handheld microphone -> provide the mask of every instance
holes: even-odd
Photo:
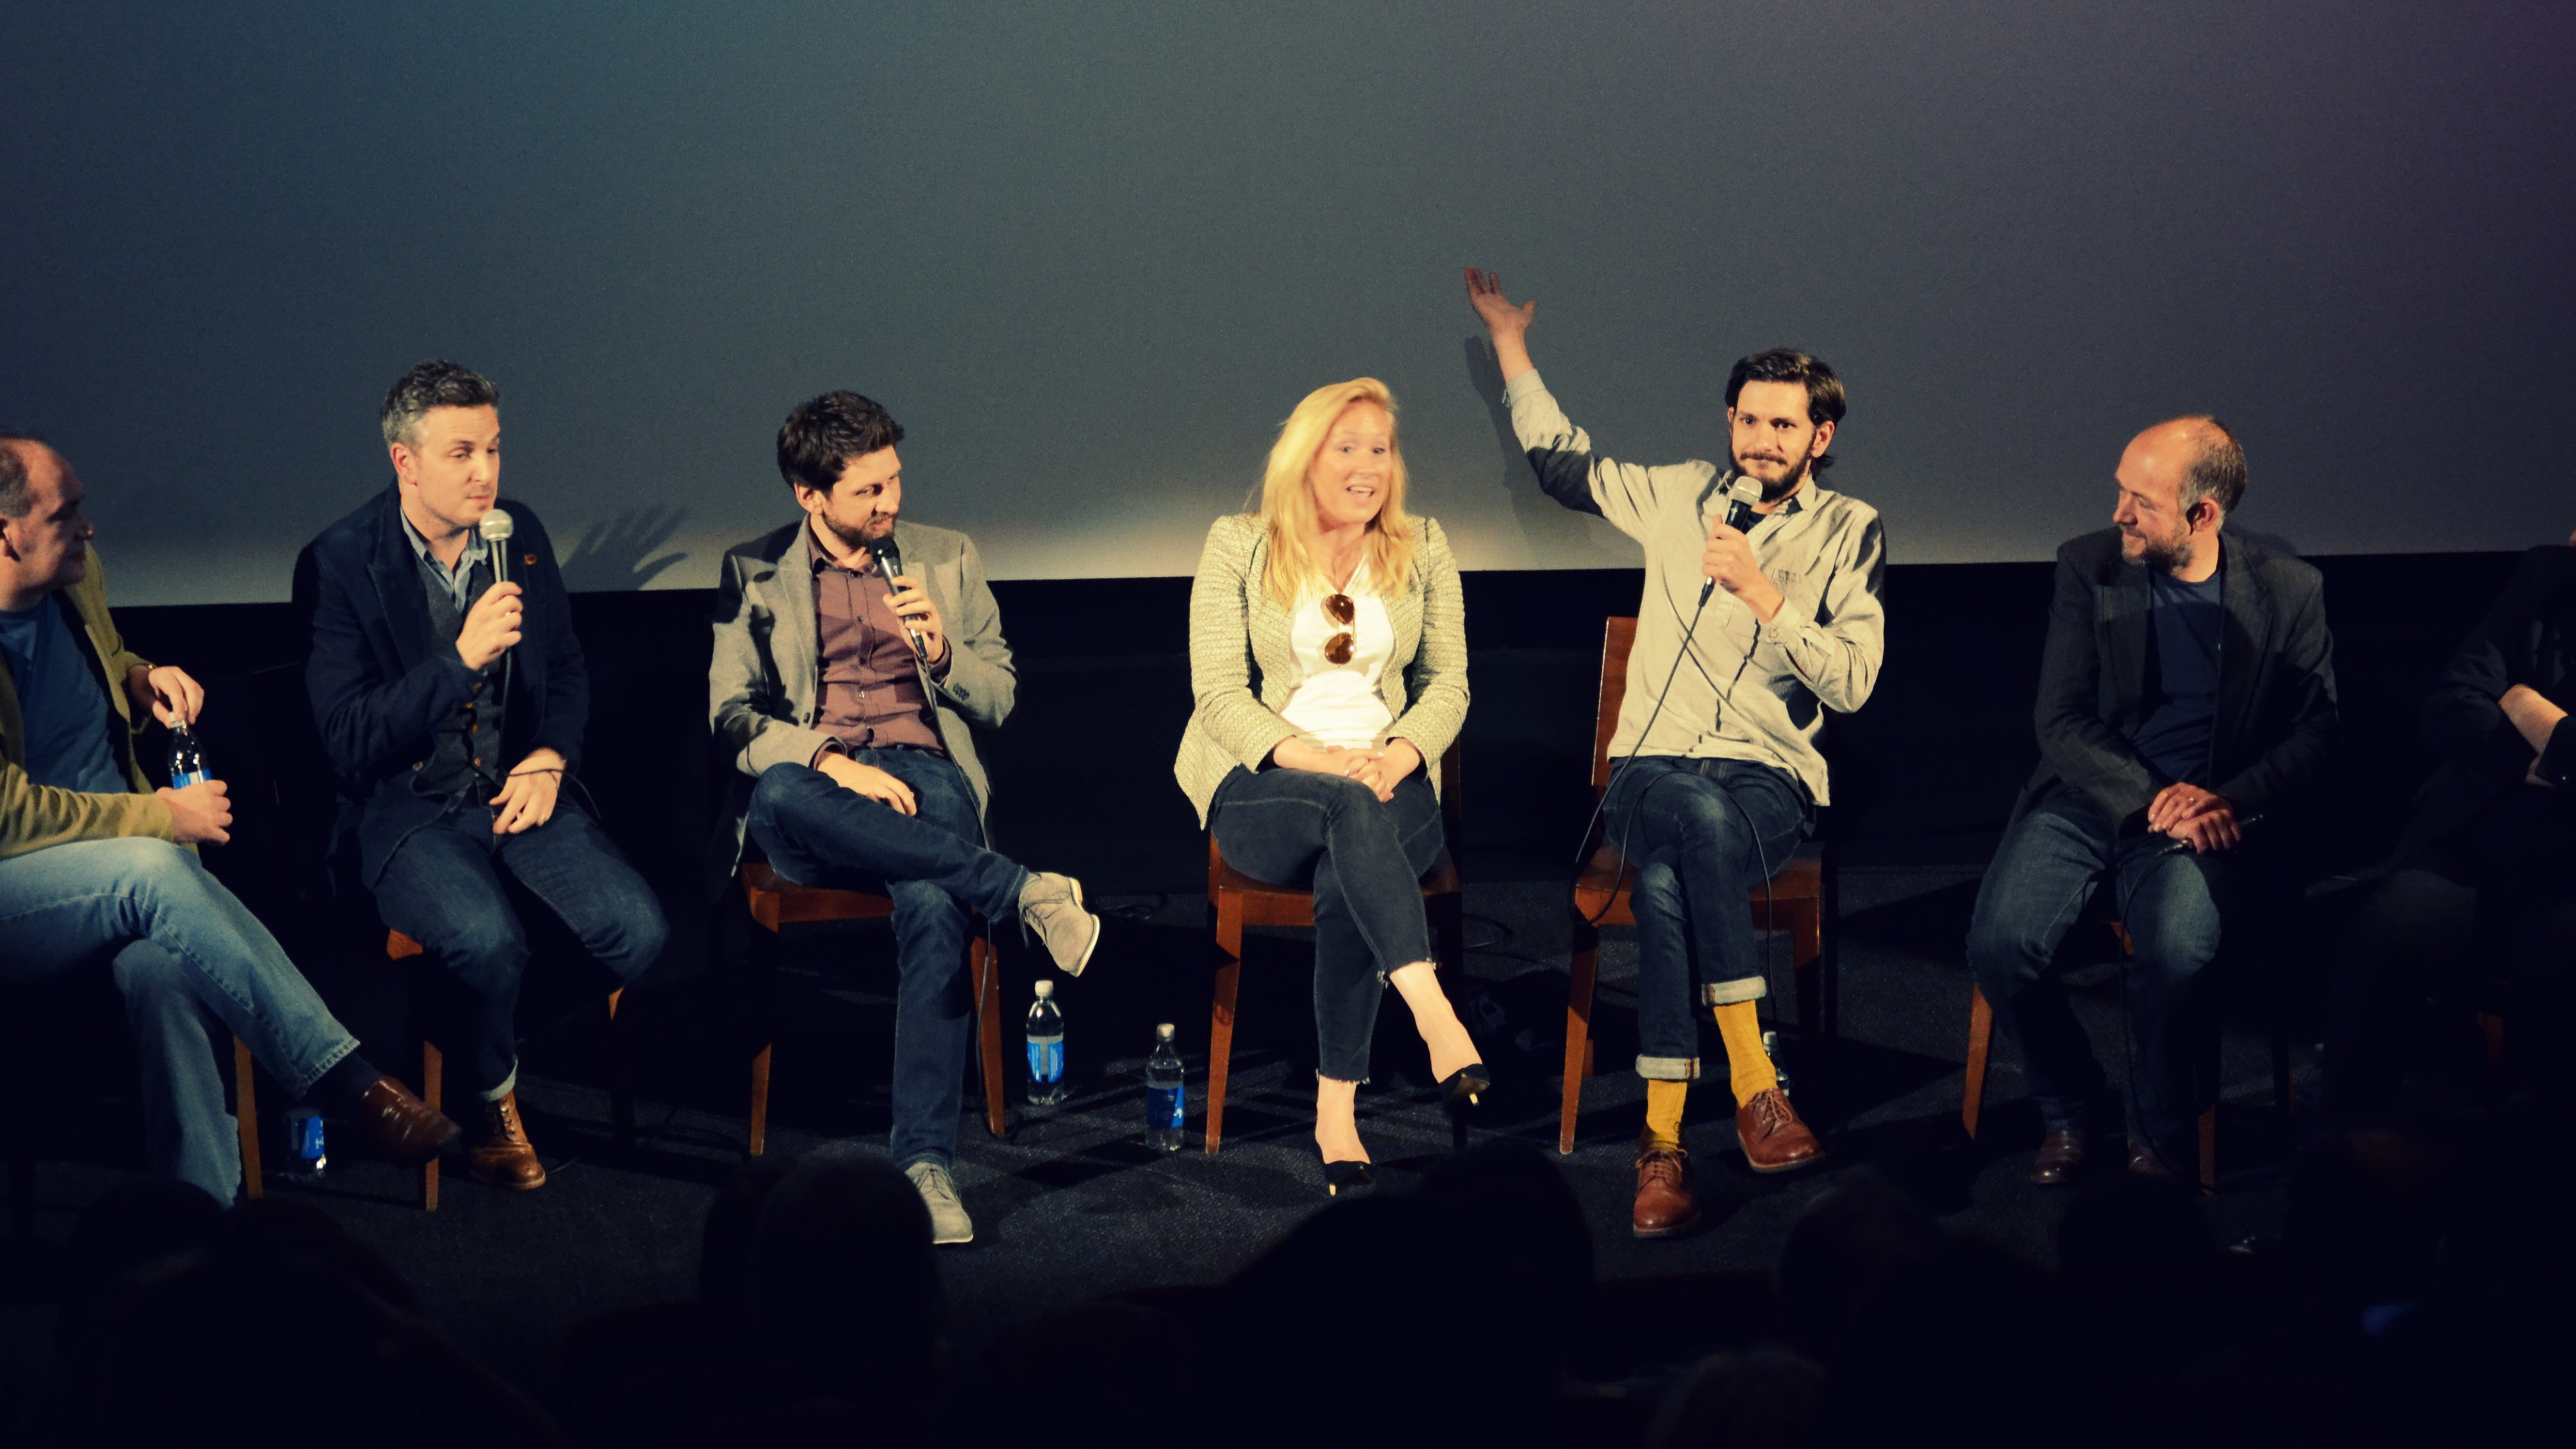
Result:
[[[2191,849],[2191,843],[2186,839],[2176,839],[2157,852],[2157,857],[2162,858],[2178,854]],[[2262,823],[2265,817],[2263,812],[2258,811],[2238,819],[2239,832],[2247,831]]]
[[[890,590],[894,587],[893,581],[903,570],[901,554],[893,535],[889,533],[882,538],[867,544]],[[921,635],[906,620],[905,632],[917,655],[925,653]]]
[[[477,524],[478,535],[485,543],[496,546],[491,551],[495,584],[507,581],[507,548],[498,546],[507,544],[514,532],[514,518],[505,510],[495,506],[484,513]]]
[[[1725,522],[1727,526],[1740,532],[1748,531],[1760,519],[1753,509],[1762,501],[1762,486],[1750,476],[1739,473],[1724,492],[1729,501]],[[1717,583],[1714,578],[1704,580],[1699,602],[1703,606],[1708,602]]]

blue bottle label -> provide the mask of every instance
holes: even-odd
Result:
[[[1169,1088],[1151,1088],[1147,1093],[1149,1125],[1157,1127],[1182,1128],[1185,1124],[1185,1088],[1177,1086]]]
[[[1062,1080],[1064,1066],[1064,1048],[1062,1042],[1042,1043],[1032,1041],[1027,1046],[1030,1079],[1034,1082],[1052,1083]]]
[[[182,789],[211,781],[211,773],[202,769],[174,773],[171,788]]]
[[[325,1157],[324,1120],[318,1115],[301,1115],[289,1120],[294,1141],[292,1146],[297,1159],[309,1165]]]

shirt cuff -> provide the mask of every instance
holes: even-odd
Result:
[[[2567,787],[2576,782],[2576,732],[2569,729],[2569,719],[2563,717],[2553,729],[2536,763],[2536,774],[2554,786]]]
[[[1503,396],[1507,404],[1516,403],[1534,394],[1546,393],[1546,388],[1537,369],[1533,369],[1517,375],[1506,383]]]
[[[818,769],[826,756],[838,754],[846,755],[846,749],[837,737],[827,737],[816,749],[808,763],[808,767]]]

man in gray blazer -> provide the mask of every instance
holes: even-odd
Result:
[[[2022,794],[1977,899],[1966,955],[1976,982],[2017,1043],[2047,1133],[2030,1175],[2041,1186],[2070,1182],[2087,1155],[2086,1113],[2107,1085],[2051,964],[2058,944],[2087,899],[2103,888],[2135,947],[2123,991],[2130,1065],[2127,1111],[2130,1170],[2158,1177],[2193,1159],[2194,1119],[2216,1099],[2217,1002],[2210,966],[2220,948],[2223,919],[2245,887],[2241,826],[2313,777],[2338,725],[2330,642],[2317,569],[2222,527],[2246,487],[2244,453],[2218,421],[2198,415],[2164,422],[2135,437],[2118,464],[2114,526],[2062,545],[2035,713],[2042,763]]]
[[[710,685],[712,730],[735,766],[718,884],[738,866],[747,838],[780,875],[800,885],[881,889],[893,899],[899,971],[890,1150],[928,1204],[937,1243],[966,1243],[973,1233],[952,1179],[971,1007],[964,968],[970,909],[993,923],[1016,916],[1068,975],[1082,972],[1101,934],[1075,880],[1029,870],[983,846],[988,785],[970,726],[998,727],[1012,708],[1016,674],[977,552],[965,534],[916,524],[902,526],[901,428],[878,404],[853,392],[831,392],[798,406],[779,431],[777,462],[804,516],[727,554],[721,568]]]

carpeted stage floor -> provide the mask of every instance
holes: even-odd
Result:
[[[1092,971],[1063,985],[1073,1098],[1043,1118],[1019,1103],[1018,1018],[1030,997],[1031,953],[1012,950],[1002,976],[1013,1128],[1006,1141],[987,1136],[970,1094],[959,1173],[978,1239],[944,1254],[952,1340],[967,1348],[1043,1310],[1109,1291],[1222,1280],[1324,1201],[1309,1132],[1313,1058],[1310,948],[1297,932],[1256,941],[1246,966],[1224,1152],[1152,1153],[1139,1139],[1141,1069],[1156,1020],[1175,1020],[1190,1067],[1192,1133],[1204,1108],[1209,952],[1202,899],[1120,898]],[[393,1261],[450,1333],[504,1373],[550,1397],[566,1331],[597,1313],[692,1295],[701,1220],[711,1192],[744,1158],[750,1028],[740,974],[689,964],[681,950],[629,995],[621,1031],[637,1102],[638,1142],[621,1154],[610,1136],[601,1027],[580,1019],[530,1043],[521,1096],[553,1180],[536,1194],[510,1195],[450,1175],[438,1213],[418,1210],[413,1175],[373,1164],[336,1165],[320,1186],[271,1181],[274,1194],[314,1202]],[[1969,988],[1958,953],[1977,879],[1974,869],[1866,867],[1843,872],[1843,1036],[1834,1069],[1784,1039],[1802,1108],[1844,1108],[1825,1167],[1786,1179],[1751,1176],[1735,1149],[1722,1076],[1692,1095],[1690,1137],[1707,1223],[1687,1239],[1640,1244],[1626,1230],[1641,1086],[1625,1069],[1634,1035],[1618,984],[1634,970],[1630,933],[1607,933],[1598,1077],[1587,1086],[1577,1152],[1559,1160],[1587,1206],[1603,1279],[1769,1268],[1800,1209],[1839,1174],[1865,1165],[1892,1176],[1950,1224],[2047,1265],[2065,1196],[2030,1188],[2021,1176],[2039,1132],[2010,1047],[1998,1040],[1984,1134],[1971,1143],[1959,1123]],[[889,942],[881,925],[815,929],[761,948],[775,986],[771,1153],[795,1153],[836,1136],[883,1143],[891,1014]],[[1479,1128],[1553,1152],[1568,950],[1562,887],[1534,881],[1469,887],[1472,1022],[1501,1081]],[[2208,1205],[2224,1242],[2277,1230],[2285,1155],[2256,993],[2231,988],[2220,1140],[2222,1184]],[[10,1379],[41,1374],[51,1335],[45,1285],[76,1210],[130,1171],[140,1145],[101,1141],[88,1161],[40,1164],[36,1240],[9,1245],[0,1323]],[[1361,1092],[1362,1124],[1386,1190],[1402,1190],[1449,1146],[1421,1050],[1397,1001],[1381,1017],[1375,1081]],[[2115,1080],[2123,1074],[2115,980],[2099,966],[2078,973],[2077,1003]],[[1785,974],[1786,940],[1767,942]]]

